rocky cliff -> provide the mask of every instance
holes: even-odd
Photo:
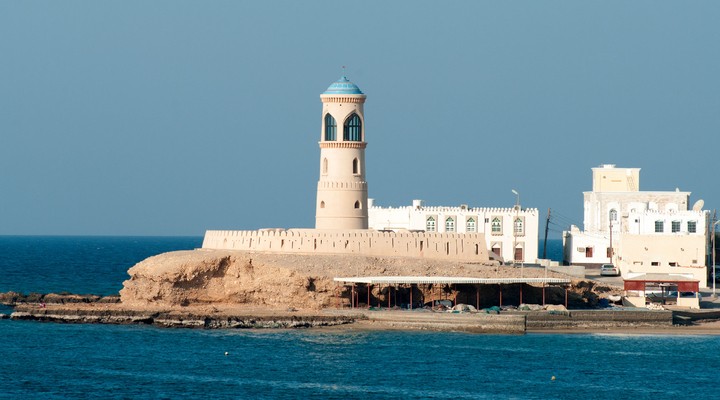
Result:
[[[242,305],[280,309],[286,308],[309,309],[319,309],[337,306],[338,296],[344,288],[333,281],[333,277],[350,276],[457,276],[480,277],[512,277],[520,275],[519,268],[503,267],[493,264],[474,264],[396,257],[371,257],[352,255],[300,255],[200,249],[191,251],[180,251],[161,254],[142,261],[129,270],[130,279],[124,282],[124,288],[120,291],[121,301],[124,307],[169,307],[212,304]],[[540,276],[545,272],[540,269],[524,268],[525,277]],[[373,293],[374,302],[385,301],[385,295],[375,286]],[[555,273],[548,273],[548,276],[565,277]],[[348,298],[348,293],[344,293],[343,297]]]

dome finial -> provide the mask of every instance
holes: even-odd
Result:
[[[343,71],[343,75],[337,81],[332,84],[328,88],[323,94],[329,95],[333,94],[336,95],[353,94],[357,94],[362,95],[363,93],[360,89],[345,76],[345,66],[342,66]]]

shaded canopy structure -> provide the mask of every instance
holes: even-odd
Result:
[[[388,291],[386,296],[388,309],[392,305],[390,291],[394,288],[397,294],[397,287],[409,287],[409,308],[413,309],[413,288],[422,285],[430,285],[441,286],[448,285],[452,288],[456,285],[474,285],[476,290],[476,307],[480,309],[480,285],[499,285],[499,303],[502,307],[502,285],[519,285],[519,303],[523,302],[522,288],[524,284],[542,286],[542,303],[545,304],[545,286],[550,285],[569,285],[572,280],[564,278],[524,278],[520,277],[506,278],[447,277],[443,276],[372,276],[360,277],[336,277],[333,281],[351,286],[350,297],[350,304],[351,308],[359,307],[359,292],[356,286],[366,287],[367,303],[368,308],[371,302],[370,296],[373,285],[386,286]],[[567,308],[567,288],[565,288],[565,305]],[[456,297],[452,299],[453,305],[457,304],[456,293]],[[396,299],[395,306],[398,303]]]
[[[648,292],[652,292],[660,290],[660,298],[663,304],[665,304],[666,294],[672,291],[676,291],[675,299],[677,306],[692,308],[700,308],[699,287],[699,281],[695,279],[682,275],[654,273],[649,273],[645,274],[640,274],[624,279],[624,292],[625,290],[624,304],[639,307],[644,307],[649,301],[647,300],[653,296],[648,296]]]

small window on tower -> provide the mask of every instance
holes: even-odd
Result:
[[[320,206],[320,208],[325,208],[325,202],[323,201],[321,201]]]
[[[354,205],[355,210],[356,209],[360,209],[361,207],[360,202],[358,201],[356,201]]]
[[[327,174],[328,172],[328,162],[327,158],[323,158],[322,167],[322,172],[323,174]]]
[[[352,164],[353,170],[353,174],[360,174],[359,169],[359,162],[357,158],[354,158],[353,161],[353,166]]]

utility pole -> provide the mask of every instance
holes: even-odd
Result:
[[[716,243],[715,239],[716,233],[715,235],[716,226],[720,221],[716,221],[716,210],[714,210],[713,215],[712,227],[711,231],[712,237],[712,258],[711,267],[713,268],[712,281],[713,279],[712,285],[713,289],[712,294],[712,299],[717,299],[716,288],[716,270],[715,266],[716,260],[716,247],[715,249]]]
[[[551,210],[552,209],[548,208],[548,212],[546,222],[544,237],[543,255],[542,257],[543,259],[547,259],[546,255],[547,243],[548,234],[550,217],[551,217]]]
[[[612,219],[611,217],[609,221],[609,225],[610,245],[610,250],[608,255],[611,265],[613,262],[613,252],[614,254],[613,247],[613,243],[612,232],[613,234],[612,227]]]

